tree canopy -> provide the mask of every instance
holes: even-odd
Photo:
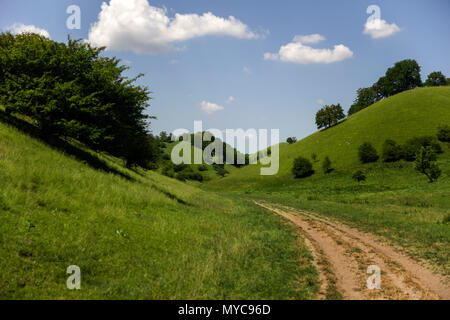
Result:
[[[367,88],[361,88],[357,90],[357,97],[352,105],[349,110],[348,113],[349,116],[375,103],[379,100],[379,96],[377,92],[377,90],[375,86]]]
[[[383,99],[406,90],[414,89],[422,86],[422,83],[420,73],[421,68],[415,60],[407,59],[398,62],[392,67],[387,70],[384,76],[380,78],[377,82],[370,87],[366,88],[361,88],[357,90],[357,97],[348,111],[349,116]],[[443,81],[439,75],[439,80],[431,80],[440,83],[444,83],[445,77]],[[431,78],[436,79],[436,74]]]
[[[135,164],[145,166],[154,155],[154,150],[149,144],[148,119],[154,118],[143,113],[149,105],[150,93],[147,88],[132,84],[139,78],[129,79],[122,74],[129,68],[120,64],[120,59],[104,57],[100,54],[105,48],[95,48],[78,40],[68,39],[67,44],[53,41],[36,34],[21,34],[1,33],[0,38],[0,103],[6,106],[8,112],[29,117],[35,122],[44,135],[55,135],[74,138],[97,150],[105,151],[125,159],[128,165]]]
[[[433,72],[429,74],[427,80],[425,81],[424,86],[432,87],[433,86],[445,86],[449,84],[448,79],[441,73],[443,72]]]
[[[336,104],[338,105],[327,105],[320,109],[316,114],[316,124],[318,129],[331,127],[339,122],[339,120],[344,119],[345,115],[343,110],[340,104]]]

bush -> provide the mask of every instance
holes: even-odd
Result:
[[[216,172],[217,174],[218,175],[222,177],[224,177],[228,174],[230,173],[225,169],[223,168],[218,168]]]
[[[416,154],[422,147],[427,148],[425,147],[429,147],[437,154],[443,153],[442,148],[437,139],[431,136],[422,136],[420,137],[415,137],[407,141],[403,148],[403,158],[407,161],[414,161]]]
[[[174,171],[172,166],[167,166],[162,169],[162,174],[168,177],[173,178],[175,177],[175,171]]]
[[[177,179],[184,182],[187,180],[187,176],[184,172],[180,172],[176,174],[176,179]]]
[[[311,162],[307,159],[302,157],[299,157],[294,160],[292,171],[296,179],[297,178],[302,178],[310,176],[314,173]]]
[[[328,156],[326,156],[322,163],[322,168],[324,173],[326,174],[331,173],[329,172],[333,171],[333,169],[331,165],[331,161]]]
[[[293,144],[297,142],[297,138],[295,137],[288,137],[286,141],[288,144]]]
[[[353,174],[352,179],[358,182],[359,183],[366,180],[366,177],[364,173],[360,170],[357,171]]]
[[[198,170],[202,172],[207,171],[208,169],[207,165],[203,164],[201,165],[199,165]]]
[[[374,162],[378,161],[379,157],[377,154],[376,149],[370,143],[366,142],[361,145],[358,150],[359,158],[362,163],[367,163]]]
[[[150,92],[147,88],[132,84],[138,79],[128,79],[123,73],[129,68],[120,64],[120,59],[101,56],[102,48],[94,48],[82,42],[69,39],[67,44],[56,42],[39,35],[30,33],[14,35],[10,33],[1,33],[0,38],[0,103],[8,107],[10,112],[26,116],[35,121],[43,136],[53,135],[74,138],[95,150],[105,151],[127,160],[127,166],[138,165],[146,167],[149,160],[153,161],[155,149],[149,144],[148,119],[155,117],[146,116]]]
[[[203,175],[197,172],[196,172],[189,174],[189,179],[192,180],[202,182],[203,180]]]
[[[170,160],[171,160],[171,156],[169,154],[165,153],[164,153],[162,157],[162,159],[167,161]]]
[[[440,177],[441,173],[440,169],[436,163],[437,158],[436,154],[430,146],[425,147],[421,147],[419,151],[416,153],[415,160],[415,169],[428,177],[430,183],[436,181]]]
[[[402,159],[403,155],[402,147],[392,140],[386,140],[383,145],[382,154],[382,158],[384,162],[394,162],[398,161]]]
[[[179,165],[174,165],[173,169],[174,169],[175,172],[180,172],[187,169],[188,168],[190,168],[185,164],[177,164]]]
[[[438,128],[437,138],[439,141],[446,142],[450,142],[450,125],[445,125]]]
[[[450,224],[450,214],[448,214],[445,216],[444,217],[442,221],[442,223],[446,224]]]

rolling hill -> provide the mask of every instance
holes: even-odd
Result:
[[[261,176],[259,165],[250,165],[235,171],[225,178],[217,179],[205,183],[204,189],[217,190],[224,194],[230,193],[238,197],[291,207],[302,211],[315,212],[323,216],[333,218],[367,232],[379,235],[400,246],[413,257],[433,266],[437,270],[444,274],[450,274],[448,242],[450,244],[450,143],[441,143],[444,153],[439,155],[437,162],[443,173],[437,182],[429,183],[427,178],[414,169],[414,163],[403,161],[388,163],[381,162],[360,164],[358,158],[358,146],[364,142],[372,142],[380,155],[383,142],[387,139],[395,139],[399,144],[415,136],[435,136],[439,125],[450,124],[450,86],[418,89],[404,92],[377,103],[355,114],[339,124],[329,129],[317,132],[291,146],[283,142],[280,146],[280,172],[273,176]],[[311,153],[317,153],[318,161],[314,163],[315,174],[307,178],[295,180],[291,171],[294,158],[301,156],[311,159]],[[322,173],[321,162],[325,156],[329,156],[335,170],[328,174]],[[355,170],[362,170],[367,178],[366,182],[358,183],[351,178]]]
[[[306,299],[313,297],[316,290],[316,275],[307,248],[299,246],[302,241],[295,232],[278,218],[245,201],[222,197],[150,171],[126,169],[122,160],[65,143],[66,152],[0,121],[0,270],[0,299],[257,299],[268,298],[287,299],[291,298]],[[81,268],[81,290],[70,290],[66,288],[67,268],[75,264]]]
[[[317,172],[321,172],[320,161],[329,155],[335,169],[342,169],[358,165],[358,147],[365,142],[371,142],[380,155],[382,146],[386,139],[392,139],[399,143],[403,143],[411,137],[427,135],[435,136],[439,125],[450,123],[450,87],[434,87],[432,88],[422,88],[404,92],[381,101],[351,116],[337,125],[328,129],[316,132],[292,145],[280,143],[280,171],[275,177],[259,175],[259,166],[253,165],[243,168],[220,181],[220,186],[239,181],[251,181],[278,180],[286,178],[292,179],[291,169],[293,161],[296,157],[301,156],[311,159],[311,155],[315,152],[319,161],[314,164],[314,168]]]

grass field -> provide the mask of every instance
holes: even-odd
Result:
[[[244,183],[253,182],[255,187],[267,180],[271,183],[277,180],[291,177],[292,163],[296,157],[301,156],[311,159],[312,153],[316,154],[319,161],[312,164],[317,172],[321,172],[321,161],[328,155],[335,169],[347,168],[358,164],[358,147],[365,142],[370,142],[381,155],[382,145],[386,139],[392,139],[399,143],[403,143],[410,138],[417,136],[430,135],[435,136],[439,125],[450,124],[450,86],[444,87],[422,88],[404,92],[379,102],[351,116],[338,125],[325,130],[319,131],[291,145],[280,143],[280,170],[276,176],[259,176],[260,167],[253,165],[245,167],[230,179],[234,181],[238,179]],[[226,180],[221,184],[226,185]]]
[[[444,152],[438,159],[443,174],[436,183],[430,183],[407,162],[358,164],[356,147],[368,140],[380,151],[383,141],[389,138],[401,143],[416,135],[435,135],[438,125],[450,122],[450,88],[425,88],[402,93],[359,112],[337,126],[314,134],[292,145],[282,144],[280,148],[280,173],[275,176],[259,176],[259,166],[251,165],[240,169],[229,167],[230,175],[221,179],[210,166],[203,174],[208,181],[184,183],[152,171],[130,170],[124,167],[123,161],[105,154],[96,154],[71,140],[69,152],[63,152],[0,121],[0,298],[11,299],[313,299],[318,291],[318,275],[304,242],[292,226],[279,217],[253,204],[250,200],[261,200],[312,211],[341,220],[360,229],[380,235],[399,245],[411,255],[429,263],[441,273],[450,274],[448,245],[450,241],[450,145],[442,144]],[[313,164],[317,173],[307,179],[294,179],[290,171],[293,159],[300,155],[309,157],[315,152],[320,160]],[[82,274],[82,289],[71,291],[66,288],[66,267],[78,264]],[[322,174],[319,163],[328,154],[335,170],[329,174]],[[367,181],[359,184],[351,179],[353,172],[360,169],[366,173]],[[166,153],[173,147],[169,143]]]
[[[450,242],[450,144],[441,143],[444,153],[439,156],[439,165],[443,174],[436,183],[428,183],[427,178],[415,171],[413,163],[404,162],[390,163],[377,163],[362,165],[358,163],[357,147],[365,141],[370,141],[381,155],[381,146],[385,139],[393,139],[401,143],[415,136],[428,135],[435,136],[438,125],[450,123],[450,86],[441,88],[425,88],[404,92],[378,103],[357,113],[335,127],[316,133],[292,145],[282,144],[280,148],[280,172],[274,176],[259,176],[259,166],[247,166],[225,178],[211,181],[205,187],[235,194],[241,194],[244,198],[265,200],[298,208],[311,210],[340,219],[361,229],[381,235],[402,246],[412,255],[430,263],[441,272],[450,274],[450,251],[448,246]],[[310,158],[312,153],[318,154],[318,161],[314,163],[315,175],[304,179],[294,179],[291,171],[293,159],[298,156]],[[331,174],[323,174],[320,166],[322,159],[328,155],[335,169]],[[358,170],[364,171],[368,181],[359,184],[352,180],[352,174]]]
[[[413,256],[432,264],[435,269],[444,274],[450,274],[450,251],[448,247],[450,239],[450,160],[446,158],[439,161],[440,166],[443,170],[443,175],[437,182],[430,184],[425,177],[415,172],[412,163],[401,162],[390,164],[372,164],[351,169],[336,170],[328,175],[320,174],[301,180],[286,179],[263,184],[257,189],[253,188],[253,184],[245,185],[239,179],[235,185],[227,184],[227,192],[243,193],[245,198],[261,200],[312,211],[338,219],[363,230],[383,236],[404,248]],[[353,171],[361,167],[366,173],[367,181],[359,184],[351,179]],[[226,192],[222,186],[209,184],[208,188],[217,187]]]
[[[123,176],[94,169],[73,157],[56,150],[10,126],[0,123],[0,270],[0,299],[239,299],[311,299],[317,290],[317,275],[303,242],[292,228],[279,218],[239,198],[226,198],[165,177],[153,172],[131,171],[124,168],[120,160],[101,154],[100,160]],[[78,265],[81,269],[81,290],[67,290],[66,285],[68,265]]]

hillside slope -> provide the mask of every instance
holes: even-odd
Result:
[[[450,274],[449,252],[450,234],[450,143],[441,143],[444,153],[439,155],[437,163],[443,173],[435,183],[429,183],[427,178],[415,170],[413,162],[402,161],[391,163],[380,162],[365,164],[359,164],[357,152],[358,146],[365,141],[371,142],[381,154],[382,143],[387,139],[393,139],[401,143],[414,136],[427,135],[436,136],[438,125],[450,123],[450,87],[419,89],[402,93],[385,100],[359,112],[333,128],[318,132],[292,145],[280,144],[280,173],[274,176],[260,176],[259,166],[251,165],[237,170],[227,177],[205,183],[205,189],[219,190],[223,193],[233,193],[244,198],[292,207],[304,211],[313,211],[351,225],[363,231],[376,234],[401,247],[413,257],[432,265],[436,270],[444,274]],[[317,153],[319,162],[314,163],[315,174],[310,177],[302,179],[294,179],[291,169],[294,158],[300,156],[311,158],[311,153]],[[333,163],[335,170],[328,174],[322,173],[321,160],[328,155]],[[364,182],[359,183],[353,180],[352,176],[356,170],[362,170],[367,178]]]
[[[303,139],[292,145],[281,143],[280,148],[280,169],[276,179],[287,177],[292,178],[291,170],[293,161],[296,157],[301,156],[311,159],[313,152],[318,156],[318,161],[313,165],[316,171],[321,172],[320,162],[328,155],[331,160],[335,169],[350,167],[358,164],[358,147],[365,142],[371,142],[381,155],[382,145],[386,139],[393,139],[399,143],[403,143],[410,138],[423,135],[430,135],[435,136],[439,125],[450,123],[450,87],[436,87],[432,88],[422,88],[401,93],[377,103],[355,114],[336,126],[315,133]],[[219,182],[226,185],[226,180],[272,180],[274,177],[259,177],[259,166],[252,165],[239,170]]]
[[[206,299],[312,298],[316,289],[316,276],[306,247],[298,247],[302,242],[295,233],[278,218],[246,202],[224,198],[149,171],[132,171],[123,167],[120,160],[104,155],[97,155],[122,176],[97,170],[0,121],[0,270],[0,299]],[[81,290],[68,290],[66,286],[67,275],[66,270],[71,264],[81,267]]]

